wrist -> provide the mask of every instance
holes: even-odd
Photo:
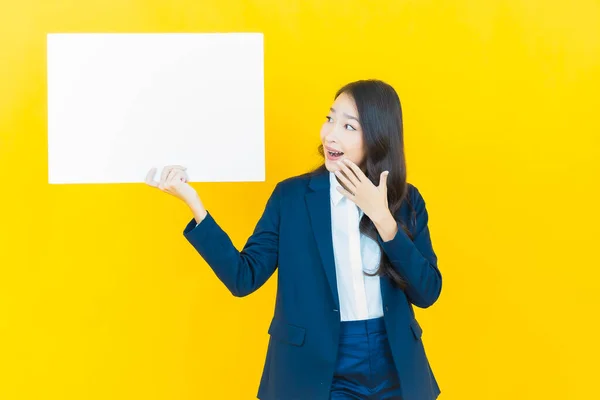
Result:
[[[204,210],[195,211],[193,212],[194,218],[197,224],[198,224],[203,221],[206,217],[207,215],[207,211],[203,209]]]
[[[386,242],[393,239],[397,233],[398,227],[397,222],[390,211],[388,209],[387,212],[382,213],[373,219],[373,222],[379,234],[384,242]]]
[[[390,210],[388,209],[384,209],[379,212],[372,217],[371,219],[376,226],[378,225],[382,225],[389,224],[390,220],[394,220],[395,221],[393,216]]]
[[[199,223],[206,217],[207,213],[206,209],[204,207],[200,201],[198,201],[200,200],[189,203],[188,205],[193,214],[194,217],[197,223]]]

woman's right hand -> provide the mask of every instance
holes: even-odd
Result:
[[[145,181],[149,186],[157,188],[162,191],[172,195],[186,203],[193,211],[196,218],[202,218],[206,211],[199,196],[193,187],[187,183],[188,179],[185,167],[178,165],[171,165],[163,168],[160,181],[158,182],[154,180],[157,169],[153,168],[148,171]]]

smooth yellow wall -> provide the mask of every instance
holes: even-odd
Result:
[[[58,32],[265,32],[266,156],[267,182],[192,184],[239,249],[249,236],[275,183],[302,172],[315,165],[319,130],[336,89],[350,80],[375,77],[388,81],[398,90],[404,105],[409,180],[420,188],[428,204],[432,237],[444,278],[442,296],[430,310],[417,310],[428,355],[445,400],[488,399],[595,399],[599,357],[598,300],[599,179],[600,5],[597,1],[498,0],[414,1],[242,1],[2,0],[0,15],[0,399],[99,399],[254,399],[263,364],[276,287],[275,278],[250,297],[234,299],[181,234],[191,215],[183,203],[143,184],[48,186],[47,181],[46,33]]]

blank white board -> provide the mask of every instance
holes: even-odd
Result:
[[[230,181],[265,181],[264,142],[264,47],[262,33],[225,33],[107,34],[86,33],[82,34],[47,34],[48,125],[48,175],[50,184],[113,183],[141,183],[152,166],[158,168],[157,177],[164,166],[173,164],[186,166],[190,181],[203,182]]]

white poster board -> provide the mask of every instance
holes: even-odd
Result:
[[[47,34],[48,109],[48,176],[50,184],[115,183],[142,183],[151,167],[157,167],[157,180],[163,166],[174,164],[186,166],[190,181],[203,182],[228,181],[265,181],[264,128],[264,49],[262,33],[152,34]]]

